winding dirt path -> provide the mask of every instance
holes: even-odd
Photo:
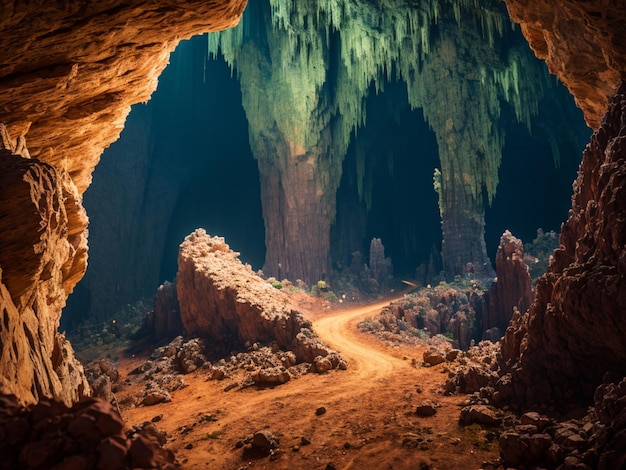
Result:
[[[332,371],[325,375],[309,374],[276,388],[223,391],[228,383],[209,381],[202,374],[185,376],[188,387],[173,393],[172,403],[131,409],[122,414],[129,426],[163,415],[157,426],[169,434],[168,446],[175,451],[184,468],[237,470],[244,469],[405,469],[426,468],[437,469],[480,468],[482,461],[496,458],[495,449],[484,450],[474,445],[482,439],[475,429],[470,433],[458,425],[459,406],[465,397],[443,397],[440,392],[447,375],[442,366],[427,369],[412,367],[411,358],[420,359],[423,351],[420,347],[388,346],[356,329],[356,324],[364,318],[376,316],[388,301],[365,306],[327,312],[313,311],[308,315],[321,339],[342,353],[348,364],[347,371]],[[280,449],[273,458],[245,458],[241,449],[236,448],[236,442],[264,428],[272,432],[280,439]],[[434,417],[420,418],[414,413],[415,407],[427,399],[441,405]],[[327,412],[319,415],[322,406]],[[302,445],[303,438],[311,444]]]

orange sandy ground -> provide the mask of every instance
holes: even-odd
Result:
[[[172,449],[185,469],[326,469],[330,462],[337,469],[421,469],[424,462],[432,469],[479,469],[484,461],[492,461],[498,457],[497,443],[490,441],[489,431],[475,426],[464,428],[457,423],[465,396],[443,396],[441,391],[447,376],[446,364],[429,368],[415,367],[413,359],[421,360],[423,347],[401,345],[391,346],[358,331],[356,325],[363,318],[374,317],[387,302],[372,305],[333,311],[315,304],[303,309],[306,316],[313,321],[315,330],[323,341],[340,351],[349,364],[346,371],[335,370],[323,375],[309,374],[280,386],[262,389],[252,387],[223,391],[229,384],[241,378],[233,377],[220,381],[208,381],[205,372],[187,374],[184,381],[190,386],[172,393],[172,402],[148,407],[139,407],[121,412],[128,426],[148,421],[159,414],[163,417],[156,425],[170,436],[166,447]],[[270,430],[280,441],[279,450],[272,456],[246,458],[236,443],[257,431]],[[419,418],[414,408],[427,399],[441,405],[433,417]],[[122,377],[147,358],[137,357],[122,358],[120,370]],[[140,385],[132,385],[119,392],[117,398],[122,402],[125,395],[139,392]],[[327,413],[317,416],[315,410],[325,406]],[[302,446],[302,436],[311,442]]]

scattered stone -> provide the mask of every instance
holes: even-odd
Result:
[[[423,359],[424,363],[433,366],[443,363],[446,359],[445,352],[435,349],[431,348],[424,351],[423,355]]]
[[[267,430],[263,430],[255,433],[250,440],[248,451],[254,454],[265,455],[269,455],[274,450],[278,448],[279,442],[271,432]],[[245,447],[244,450],[245,453]]]
[[[491,407],[482,405],[473,405],[465,407],[461,410],[460,423],[463,425],[470,425],[474,423],[487,426],[499,426],[502,422],[502,418],[501,414]]]
[[[149,393],[141,400],[141,404],[145,406],[152,406],[157,404],[171,402],[171,398],[170,394],[166,391],[162,390],[156,390]]]
[[[416,407],[416,414],[420,417],[428,417],[436,415],[438,405],[430,401],[426,401]]]
[[[332,369],[332,364],[328,358],[320,356],[317,356],[314,360],[313,364],[316,371],[316,372],[320,373],[324,373]]]
[[[291,377],[288,371],[284,367],[280,366],[281,367],[276,367],[260,369],[251,376],[251,377],[255,384],[264,385],[278,385],[283,384],[289,381]]]
[[[327,411],[325,407],[321,407],[317,408],[315,414],[317,415],[315,416],[320,416],[326,413],[326,411]]]
[[[445,360],[449,362],[452,362],[456,360],[462,352],[461,350],[457,349],[452,349],[448,351],[447,351],[445,356]]]

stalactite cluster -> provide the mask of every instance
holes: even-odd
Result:
[[[270,0],[249,8],[239,28],[210,35],[208,48],[213,55],[221,53],[237,72],[242,84],[244,105],[250,124],[251,146],[262,170],[264,163],[274,165],[282,158],[288,160],[295,155],[312,155],[313,172],[317,187],[323,192],[324,212],[332,225],[335,213],[334,197],[342,170],[341,164],[351,140],[367,120],[365,100],[369,93],[382,91],[390,80],[400,80],[406,83],[410,107],[423,109],[425,118],[436,134],[440,152],[442,179],[442,214],[444,218],[444,258],[445,254],[445,218],[449,207],[462,205],[461,215],[476,222],[479,228],[470,237],[482,238],[484,204],[493,200],[498,182],[498,173],[505,136],[499,122],[502,106],[510,106],[518,120],[529,127],[545,88],[550,85],[545,67],[536,60],[510,22],[503,4],[495,0],[377,0],[328,0],[316,2],[298,2],[287,0]],[[446,267],[454,275],[460,262],[471,261],[486,263],[486,253],[477,253]],[[361,180],[365,179],[365,168],[357,168]],[[360,181],[360,191],[368,185]]]

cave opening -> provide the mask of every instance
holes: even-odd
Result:
[[[343,164],[342,180],[337,193],[337,217],[331,232],[331,243],[333,260],[336,268],[350,265],[353,252],[360,252],[367,261],[371,238],[380,238],[385,248],[385,254],[392,260],[395,276],[414,279],[417,267],[421,265],[428,266],[433,254],[441,252],[441,231],[437,195],[433,187],[433,171],[440,165],[436,137],[426,122],[421,110],[412,110],[408,102],[406,83],[399,81],[386,83],[385,89],[377,93],[372,89],[367,99],[366,108],[367,120],[363,128],[359,129],[352,141]]]
[[[381,238],[398,276],[413,278],[419,265],[425,266],[427,281],[440,275],[442,246],[441,197],[433,188],[433,169],[443,168],[441,142],[451,142],[457,129],[460,141],[469,136],[475,145],[494,146],[485,136],[504,139],[498,192],[490,207],[486,204],[486,244],[492,258],[503,230],[508,228],[528,242],[538,227],[553,228],[564,219],[576,162],[564,157],[556,168],[552,163],[551,151],[563,144],[549,134],[584,127],[581,115],[571,115],[571,97],[563,115],[564,100],[547,101],[540,109],[531,136],[519,122],[523,120],[511,90],[521,87],[517,74],[497,76],[484,101],[472,102],[477,72],[487,74],[466,55],[458,76],[453,77],[461,95],[447,96],[436,77],[455,56],[454,46],[468,54],[481,56],[452,31],[456,46],[443,39],[432,63],[426,54],[416,69],[402,75],[400,62],[374,74],[361,98],[349,98],[347,65],[341,62],[342,47],[352,44],[339,29],[331,29],[326,38],[328,77],[319,90],[320,102],[293,103],[285,99],[290,86],[301,92],[299,80],[317,72],[310,62],[315,52],[307,45],[307,63],[292,64],[294,71],[277,62],[273,71],[262,55],[270,55],[270,36],[281,38],[265,17],[265,29],[258,24],[246,30],[260,55],[243,56],[240,66],[211,49],[211,40],[202,35],[180,44],[159,81],[159,87],[148,104],[135,106],[122,137],[104,155],[84,200],[91,217],[90,268],[68,303],[63,319],[67,324],[84,317],[105,318],[121,306],[140,298],[150,299],[160,282],[175,279],[178,245],[194,228],[205,227],[210,234],[222,236],[256,270],[266,263],[268,227],[262,211],[263,181],[286,177],[285,173],[263,175],[262,168],[278,167],[271,150],[283,148],[276,125],[266,126],[272,117],[255,96],[281,96],[284,101],[270,109],[290,127],[302,118],[326,137],[306,151],[322,164],[312,172],[327,185],[330,173],[342,174],[334,195],[329,193],[323,213],[335,211],[327,245],[334,270],[350,264],[352,252],[360,251],[367,260],[370,239]],[[486,163],[485,148],[467,150],[472,145],[453,143],[445,150],[449,176],[470,181],[452,184],[446,204],[452,208],[463,204],[475,211],[473,196],[481,205],[490,198],[483,187],[478,197],[458,188],[489,184],[495,163]],[[468,118],[474,107],[493,106],[494,98],[504,110],[488,125],[505,131],[481,130],[483,116]],[[344,148],[336,143],[349,126],[340,123],[350,112],[356,123]],[[566,197],[552,197],[549,190],[538,191],[534,173],[539,173],[546,188],[567,188]],[[507,67],[503,50],[497,50],[494,67]],[[506,36],[498,47],[519,46],[519,40]],[[250,11],[257,19],[269,13],[259,5]],[[336,129],[314,121],[315,117],[340,124]],[[251,141],[266,154],[252,156]],[[527,79],[542,81],[541,72],[533,71]],[[244,65],[255,91],[246,88]],[[416,89],[420,73],[428,91]],[[361,99],[365,109],[360,122],[358,117]],[[579,149],[560,152],[579,157]],[[288,108],[303,114],[286,117]],[[135,178],[133,183],[123,182],[129,173]],[[289,240],[308,246],[298,236]],[[285,79],[272,90],[267,85]],[[500,95],[503,86],[510,104]],[[336,115],[323,113],[336,106]],[[293,179],[291,191],[302,183]],[[249,66],[255,56],[261,63]],[[286,179],[277,184],[284,191]],[[456,121],[448,131],[448,120]],[[490,51],[494,45],[480,45]],[[534,205],[542,210],[526,210]]]
[[[93,322],[104,321],[125,307],[142,300],[149,305],[159,283],[174,280],[177,269],[178,246],[189,233],[202,226],[212,235],[223,236],[233,249],[241,253],[241,259],[256,269],[261,269],[265,254],[263,223],[261,212],[258,168],[250,150],[247,135],[247,121],[241,105],[241,93],[238,82],[222,59],[207,60],[206,36],[196,36],[190,40],[181,42],[170,58],[170,63],[159,79],[159,85],[148,103],[134,106],[120,138],[105,151],[93,177],[93,182],[84,195],[84,204],[90,216],[90,238],[89,269],[69,299],[63,315],[61,328],[70,331],[86,320]]]

